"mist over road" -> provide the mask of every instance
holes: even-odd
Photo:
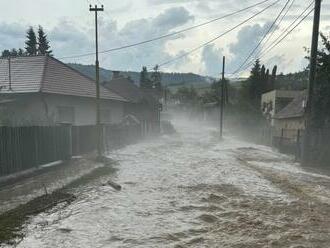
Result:
[[[105,175],[75,190],[78,199],[70,205],[64,208],[60,207],[34,217],[26,228],[26,236],[18,247],[134,247],[295,247],[327,247],[330,242],[330,177],[305,171],[292,161],[290,157],[277,153],[266,147],[243,142],[227,134],[222,142],[217,139],[217,129],[187,122],[178,122],[174,124],[178,133],[172,136],[163,136],[158,139],[126,147],[109,155],[117,162],[118,171],[112,175]],[[112,180],[122,185],[122,190],[118,191],[101,183]]]

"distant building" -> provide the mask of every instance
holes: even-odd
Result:
[[[0,117],[2,124],[19,126],[26,125],[53,125],[65,123],[75,125],[94,125],[96,122],[96,105],[95,100],[96,96],[95,81],[54,58],[47,56],[29,56],[6,59],[0,59]],[[100,88],[101,108],[101,123],[117,123],[121,122],[124,116],[124,105],[128,100],[114,92],[101,86]]]
[[[274,122],[276,129],[281,130],[281,129],[292,130],[304,130],[306,126],[305,115],[305,110],[307,98],[306,93],[306,91],[301,91],[294,99],[293,101],[280,111],[272,118],[274,118]]]
[[[270,122],[271,126],[274,126],[274,116],[283,109],[296,97],[302,92],[300,91],[278,90],[274,90],[269,92],[262,94],[261,101],[261,108],[262,112],[266,119]]]
[[[124,114],[136,117],[136,119],[140,121],[145,130],[146,131],[155,130],[159,129],[160,116],[161,106],[159,102],[159,95],[152,90],[145,90],[140,88],[130,79],[120,75],[119,72],[115,71],[111,80],[103,83],[104,87],[124,97],[127,101],[124,105]]]

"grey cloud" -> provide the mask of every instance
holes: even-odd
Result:
[[[0,31],[1,29],[0,38],[0,48],[1,50],[15,48],[22,48],[24,47],[25,33],[28,27],[26,27],[16,23],[10,24],[6,23],[2,22],[4,23],[0,23]]]
[[[219,75],[220,71],[221,71],[222,57],[223,50],[219,48],[216,48],[214,44],[209,45],[205,46],[202,52],[202,62],[204,65],[204,73],[208,75],[213,76]]]
[[[237,42],[235,42],[229,45],[229,51],[231,52],[232,58],[230,63],[230,67],[236,69],[245,59],[258,44],[262,38],[262,37],[266,32],[269,28],[270,23],[263,24],[265,25],[256,24],[252,26],[246,26],[241,29],[238,33],[237,38]]]

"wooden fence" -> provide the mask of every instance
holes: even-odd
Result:
[[[73,156],[86,154],[96,150],[96,126],[75,126],[65,125],[63,126],[41,127],[42,126],[28,127],[0,127],[0,176],[3,176],[33,168],[37,167],[41,165],[61,160],[69,159]],[[108,125],[102,127],[102,142],[104,151],[108,151],[137,141],[142,137],[141,126],[139,125],[122,126],[116,125]]]
[[[36,167],[40,165],[60,160],[68,159],[71,155],[71,149],[70,128],[63,126],[57,126],[53,127],[0,127],[0,176],[6,175]]]

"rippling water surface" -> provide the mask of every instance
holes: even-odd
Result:
[[[26,237],[17,247],[177,247],[291,247],[284,245],[300,244],[304,247],[309,247],[312,232],[305,236],[299,230],[310,221],[311,216],[321,220],[322,212],[326,210],[329,178],[311,174],[303,171],[286,156],[273,152],[268,148],[239,141],[227,135],[224,141],[220,142],[217,137],[216,129],[188,123],[175,123],[178,134],[136,144],[117,151],[108,156],[117,161],[117,172],[112,175],[106,175],[76,190],[78,198],[73,204],[64,208],[58,208],[33,218],[26,228]],[[317,194],[322,194],[323,199],[319,199],[325,207],[318,210],[316,216],[309,214],[309,203],[314,201]],[[112,180],[122,185],[122,191],[117,191],[103,183],[108,180]],[[328,232],[330,226],[322,222],[319,228]],[[318,243],[327,242],[326,238],[319,236]],[[304,194],[294,188],[297,185],[304,190]],[[286,183],[295,183],[288,191]],[[288,180],[288,175],[294,175],[293,179]]]

